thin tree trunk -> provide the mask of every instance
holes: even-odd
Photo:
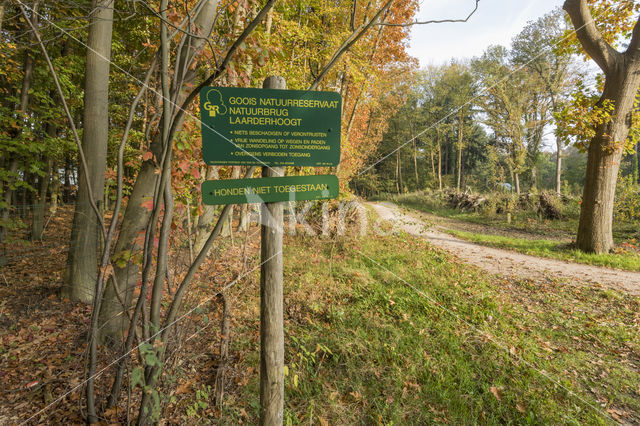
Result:
[[[209,235],[213,226],[213,222],[215,218],[216,206],[210,205],[202,205],[202,214],[199,216],[195,225],[194,250],[197,254],[201,250]],[[208,166],[205,175],[205,180],[215,180],[219,179],[218,170],[218,166]]]
[[[15,194],[15,189],[8,185],[4,189],[3,199],[4,203],[4,208],[0,209],[0,215],[3,224],[9,223],[10,217],[10,211]],[[4,244],[8,236],[8,230],[6,226],[0,226],[0,246],[2,247],[2,251],[0,251],[0,267],[5,266],[8,262],[6,255],[7,244]],[[13,158],[8,169],[9,176],[13,176],[17,171],[18,165],[18,161],[16,157]]]
[[[33,58],[28,49],[25,52],[24,72],[22,85],[20,99],[20,111],[26,115],[29,98],[29,90],[31,86],[34,63]],[[31,8],[32,10],[31,22],[34,27],[38,27],[38,12],[39,0],[35,0]],[[29,39],[32,43],[35,41],[34,36],[30,35]]]
[[[225,222],[222,232],[223,237],[232,237],[232,225],[234,218],[235,208],[232,204],[229,214],[229,218],[227,222]],[[231,179],[238,179],[240,176],[240,166],[233,166],[231,175]]]
[[[395,175],[395,179],[396,193],[398,194],[400,193],[399,180],[399,151],[397,151],[396,154],[396,158]]]
[[[445,146],[444,155],[444,173],[445,175],[449,175],[449,154],[450,144],[446,144]]]
[[[54,164],[52,159],[48,158],[46,162],[47,163],[47,167],[45,176],[40,177],[40,186],[36,201],[34,204],[31,233],[31,240],[41,240],[44,227],[44,218],[46,199],[50,177],[52,174]],[[53,138],[57,137],[57,126],[52,122],[46,124],[46,133],[49,138]],[[52,100],[56,95],[55,91],[51,90],[50,93]],[[52,203],[54,196],[52,191],[52,193]]]
[[[402,169],[401,157],[400,152],[402,150],[398,150],[398,162],[399,166],[398,169],[399,175],[399,179],[400,193],[404,193],[405,191],[403,180]]]
[[[635,146],[635,151],[632,157],[632,169],[633,183],[637,184],[640,183],[639,176],[639,160],[640,154],[638,151],[640,144],[636,143]]]
[[[435,181],[436,176],[435,163],[434,156],[434,152],[432,147],[430,150],[430,157],[431,163],[432,175]]]
[[[516,190],[516,193],[519,197],[520,193],[520,188],[519,173],[517,172],[515,172],[513,173],[515,186]]]
[[[62,200],[65,203],[69,203],[71,196],[71,182],[70,178],[72,173],[71,167],[72,168],[71,160],[69,155],[65,156],[64,177],[63,183]]]
[[[137,177],[125,211],[114,251],[115,256],[124,253],[136,253],[142,249],[136,241],[138,234],[146,229],[151,213],[144,203],[153,196],[157,176],[155,172],[155,160],[151,159],[143,163]],[[134,290],[139,279],[139,266],[130,261],[123,267],[114,267],[114,272],[121,294],[118,294],[112,280],[107,283],[100,316],[101,341],[109,343],[119,342],[126,327],[127,319],[123,312],[130,308]],[[194,39],[189,36],[184,36],[189,40],[183,40],[176,56],[176,62],[171,89],[175,105],[182,105],[190,95],[185,89],[192,84],[198,73],[191,66],[198,52],[205,43],[204,39]],[[206,36],[210,35],[216,15],[218,0],[205,0],[192,22],[193,26]],[[175,111],[172,117],[163,117],[162,120],[171,120],[172,124],[171,136],[181,130],[184,123],[185,114]],[[161,158],[164,142],[157,132],[149,146],[155,158]],[[125,306],[123,307],[120,300],[124,300]]]
[[[413,142],[414,158],[414,169],[416,184],[416,191],[419,190],[419,179],[417,163],[417,145],[415,140],[415,138]]]
[[[18,158],[13,155],[8,169],[8,175],[10,176],[10,180],[7,184],[5,188],[3,196],[4,200],[4,207],[1,214],[2,218],[2,223],[8,223],[10,215],[10,211],[13,199],[14,199],[15,190],[12,186],[14,180],[13,176],[17,173],[18,165]],[[0,242],[4,242],[7,236],[7,228],[4,226],[0,226]]]
[[[439,189],[441,192],[443,188],[442,177],[442,149],[440,140],[439,135],[439,131],[437,131],[436,134],[436,140],[438,151],[438,179]]]
[[[557,137],[556,142],[557,147],[556,164],[556,174],[555,178],[556,188],[556,192],[559,196],[561,194],[562,186],[562,142],[560,138],[561,137]]]
[[[1,0],[0,3],[0,31],[2,30],[2,26],[4,18],[5,8],[6,0]]]
[[[51,201],[50,212],[54,215],[56,212],[58,207],[60,187],[60,183],[58,170],[58,166],[55,161],[52,166],[51,179]]]
[[[458,133],[458,156],[457,163],[458,161],[457,174],[457,189],[459,192],[461,188],[462,166],[463,132],[463,124],[464,126],[463,119],[462,110],[461,108],[458,119],[459,120]]]
[[[41,240],[44,228],[44,218],[47,194],[48,190],[50,176],[52,168],[52,159],[46,161],[47,165],[47,169],[44,176],[40,176],[39,179],[38,191],[35,195],[36,199],[33,207],[33,211],[31,231],[31,235],[30,237],[32,241]]]
[[[531,189],[533,190],[537,190],[538,188],[538,172],[537,167],[534,163],[531,168]]]
[[[90,191],[84,178],[78,181],[78,194],[71,234],[67,266],[61,295],[77,302],[92,303],[97,274],[98,251],[100,228],[98,219],[90,204],[89,191],[93,194],[94,199],[99,203],[103,200],[109,124],[108,98],[112,32],[113,26],[114,0],[92,0],[92,15],[89,27],[85,68],[83,128],[82,145],[86,158],[88,175],[91,186]],[[80,175],[86,173],[80,164]]]

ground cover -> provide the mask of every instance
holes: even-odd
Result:
[[[423,240],[401,233],[357,235],[356,229],[342,237],[312,237],[302,233],[285,237],[286,424],[527,423],[569,423],[592,424],[640,421],[640,300],[616,291],[567,286],[555,281],[537,282],[490,278],[480,270],[461,264]],[[238,234],[219,249],[215,267],[202,273],[184,309],[190,309],[179,330],[180,339],[160,391],[167,423],[254,424],[258,418],[259,308],[258,249],[253,226],[247,234],[249,244]],[[88,308],[57,298],[65,251],[60,249],[25,258],[3,269],[0,351],[0,374],[5,385],[0,392],[0,420],[14,424],[51,405],[33,421],[52,424],[80,424],[83,418],[79,406],[83,376]],[[241,270],[247,274],[226,293],[231,315],[229,366],[223,403],[217,408],[212,399],[214,378],[219,364],[220,306],[211,296]],[[127,411],[121,409],[106,412],[105,422],[127,423]],[[68,230],[61,216],[54,229]],[[135,413],[135,391],[128,412]],[[63,232],[50,237],[64,242]],[[97,384],[105,393],[107,380]],[[103,368],[109,358],[103,353]]]

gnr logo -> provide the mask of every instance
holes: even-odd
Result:
[[[209,112],[209,117],[215,117],[218,115],[225,115],[227,111],[227,108],[224,104],[221,93],[217,89],[212,89],[207,92],[205,104],[204,102],[203,108]]]

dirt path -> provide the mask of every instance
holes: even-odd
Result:
[[[542,280],[561,278],[573,283],[578,282],[584,282],[624,291],[634,295],[640,295],[640,273],[623,271],[619,270],[567,262],[559,260],[540,258],[515,252],[478,245],[457,238],[430,228],[428,224],[415,216],[405,213],[397,206],[390,202],[369,203],[381,217],[394,223],[407,233],[427,238],[433,245],[448,251],[455,255],[463,261],[479,267],[493,274],[512,276],[525,279]]]

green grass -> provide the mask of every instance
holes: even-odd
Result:
[[[285,405],[285,424],[614,424],[606,410],[628,422],[640,422],[640,375],[638,369],[640,348],[639,299],[611,291],[543,283],[495,281],[475,269],[461,265],[423,241],[404,234],[393,236],[344,237],[336,241],[306,236],[288,237],[285,242]],[[235,356],[236,386],[227,399],[218,423],[255,423],[259,414],[257,290],[254,284],[233,295],[236,312],[232,352]]]
[[[586,253],[573,248],[568,244],[556,241],[540,239],[540,240],[523,239],[511,237],[495,235],[488,235],[456,230],[446,230],[446,232],[459,238],[479,244],[499,248],[511,250],[530,255],[592,265],[609,267],[632,271],[640,271],[640,256],[636,254],[596,254]]]

